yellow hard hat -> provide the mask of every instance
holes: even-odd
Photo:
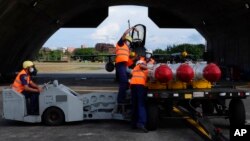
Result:
[[[31,61],[24,61],[23,64],[23,68],[25,69],[29,67],[34,66],[33,62]]]
[[[182,57],[185,57],[189,54],[185,51],[184,51],[181,53]]]
[[[130,57],[135,57],[136,55],[136,53],[134,52],[130,52]]]
[[[127,36],[126,35],[124,39],[130,41],[128,42],[132,42],[132,37],[128,35]]]

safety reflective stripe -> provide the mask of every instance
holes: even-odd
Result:
[[[20,80],[15,80],[16,83],[22,84]]]
[[[133,75],[133,77],[137,77],[144,78],[146,77],[139,75]]]
[[[117,50],[116,48],[116,51],[123,50],[130,52],[129,51],[129,50],[125,48],[121,47],[120,46]]]
[[[132,77],[143,78],[144,79],[146,77],[142,76],[139,76],[135,75]]]
[[[144,72],[141,70],[133,70],[133,72]]]
[[[121,54],[117,54],[117,56],[124,55],[124,56],[128,56],[130,55],[119,53]]]
[[[116,55],[124,54],[128,56],[129,56],[129,49],[125,49],[122,47],[121,49],[117,49],[116,51]]]

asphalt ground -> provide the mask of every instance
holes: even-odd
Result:
[[[18,140],[33,141],[44,141],[42,140],[51,141],[57,141],[80,140],[101,141],[105,140],[110,141],[160,141],[164,140],[177,141],[199,141],[204,139],[200,136],[189,127],[183,119],[177,119],[173,118],[163,119],[160,120],[160,124],[158,130],[147,133],[142,133],[137,130],[131,129],[129,123],[124,121],[110,120],[97,120],[76,122],[66,123],[65,125],[52,127],[50,126],[46,126],[40,123],[33,124],[15,121],[7,120],[0,118],[0,139],[4,141],[14,141]],[[100,93],[104,91],[107,92],[109,91],[114,92],[118,90],[118,85],[115,81],[115,77],[114,74],[39,74],[35,79],[37,83],[41,85],[50,81],[56,79],[61,83],[65,85],[82,94],[95,91]],[[228,119],[215,118],[211,120],[215,126],[221,128],[224,135],[229,137],[229,123]],[[244,101],[246,112],[247,119],[250,119],[250,102],[249,98]],[[2,96],[0,96],[0,114],[2,114]],[[5,87],[9,84],[5,84],[5,86],[1,86],[1,88]]]

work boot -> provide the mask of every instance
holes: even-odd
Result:
[[[137,126],[137,128],[140,132],[141,131],[145,133],[148,133],[148,130],[144,127],[146,126]]]
[[[126,104],[119,103],[117,109],[118,112],[123,114],[124,112],[125,114],[125,106]]]
[[[131,102],[131,100],[129,99],[125,99],[117,103],[120,104],[130,104]]]
[[[112,112],[113,114],[116,113],[124,113],[125,109],[124,111],[125,107],[124,109],[125,105],[124,107],[125,104],[119,104],[115,105],[115,106]]]

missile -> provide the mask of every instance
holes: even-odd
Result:
[[[215,64],[213,63],[208,64],[206,67],[205,67],[203,71],[203,75],[205,79],[211,82],[215,82],[219,80],[221,77],[221,71],[219,67]]]
[[[172,70],[165,64],[158,64],[154,65],[152,70],[149,73],[149,77],[151,81],[154,80],[152,81],[156,80],[162,83],[166,83],[171,80],[172,80],[173,76]]]
[[[175,64],[168,64],[168,65],[171,69],[173,73],[173,79],[176,81],[189,82],[194,78],[194,71],[192,67],[189,63],[185,63],[181,64],[182,63],[177,63]]]
[[[192,67],[188,64],[184,63],[185,64],[182,64],[178,67],[176,71],[176,75],[177,79],[183,82],[190,82],[194,77],[194,71]]]
[[[221,76],[221,71],[220,69],[216,64],[212,63],[207,64],[206,62],[202,62],[194,64],[192,66],[194,70],[195,74],[194,80],[206,79],[207,81],[211,82],[215,82],[219,80]]]

